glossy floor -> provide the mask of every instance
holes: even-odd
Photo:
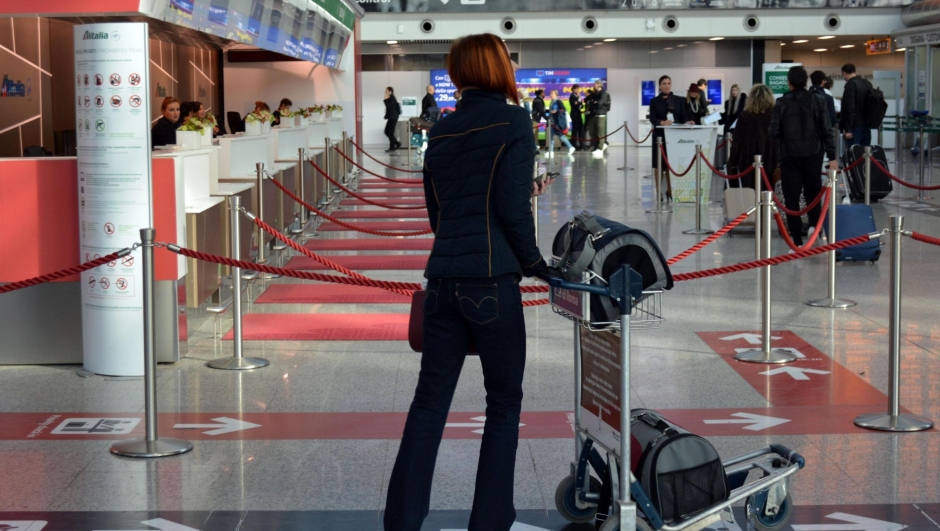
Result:
[[[111,456],[107,448],[121,434],[56,436],[53,429],[68,417],[140,418],[144,400],[141,379],[78,378],[75,367],[0,367],[0,529],[99,531],[125,529],[206,530],[379,529],[389,474],[397,451],[401,422],[415,389],[420,359],[404,341],[246,341],[245,355],[268,358],[272,366],[251,372],[213,371],[205,361],[231,354],[232,343],[215,338],[213,317],[192,311],[186,359],[158,369],[161,434],[193,438],[193,453],[148,462]],[[663,327],[632,335],[632,406],[671,411],[691,430],[707,434],[724,457],[776,442],[802,452],[809,464],[791,483],[796,525],[832,524],[827,529],[936,529],[940,516],[940,439],[936,431],[911,434],[870,433],[851,426],[855,414],[887,409],[889,265],[886,252],[877,264],[847,264],[838,266],[838,295],[859,303],[846,311],[807,307],[803,301],[826,297],[826,259],[819,256],[776,267],[773,272],[773,327],[784,346],[800,350],[814,365],[761,376],[733,361],[734,348],[745,348],[761,324],[756,271],[678,283],[663,298]],[[516,464],[517,531],[540,529],[592,529],[566,524],[555,511],[554,493],[575,454],[568,414],[573,409],[573,326],[544,306],[526,310],[528,343],[523,425]],[[585,154],[553,160],[562,176],[540,200],[539,223],[542,253],[549,256],[554,233],[583,209],[647,230],[670,257],[701,239],[681,232],[694,226],[694,205],[677,203],[672,214],[645,214],[651,197],[648,148],[628,150],[629,170],[623,173],[623,151],[612,147],[602,159]],[[940,248],[904,239],[901,405],[912,412],[940,420]],[[471,356],[465,364],[438,460],[427,530],[465,529],[472,496],[484,395],[479,360]],[[878,228],[887,228],[889,215],[904,215],[906,229],[940,237],[940,201],[910,202],[911,191],[897,188],[888,201],[873,206]],[[753,236],[725,237],[673,267],[675,273],[738,263],[754,258]],[[252,314],[315,314],[408,313],[405,304],[252,304],[246,306]],[[421,271],[359,271],[379,279],[419,281]],[[703,224],[717,230],[725,218],[719,203],[704,209]],[[787,421],[768,428],[742,421],[744,414]],[[426,251],[328,251],[323,254],[414,254]],[[319,238],[356,238],[356,233],[330,231]],[[774,255],[786,253],[785,243],[774,235]],[[720,181],[710,194],[720,198]]]

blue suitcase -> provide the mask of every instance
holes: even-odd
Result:
[[[829,238],[830,243],[876,232],[876,228],[871,207],[863,204],[840,205],[836,205],[836,238]],[[867,261],[872,262],[877,261],[881,253],[879,240],[873,240],[868,242],[836,250],[836,261],[859,262]],[[828,218],[823,224],[828,236]]]

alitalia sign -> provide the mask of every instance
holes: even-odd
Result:
[[[97,32],[85,31],[84,36],[83,34],[82,40],[91,40],[108,39],[110,35],[106,32]]]

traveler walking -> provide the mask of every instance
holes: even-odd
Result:
[[[817,70],[810,75],[811,86],[810,91],[820,95],[826,100],[828,113],[830,118],[830,122],[834,128],[837,123],[837,117],[835,108],[834,99],[831,95],[825,88],[826,76],[824,72]]]
[[[843,91],[840,127],[846,139],[846,149],[852,145],[871,146],[871,129],[867,122],[867,103],[872,87],[871,83],[865,79],[857,76],[855,64],[847,63],[842,68],[842,74],[846,82]]]
[[[734,83],[730,90],[730,95],[724,104],[724,113],[722,114],[724,129],[723,131],[726,138],[740,115],[746,106],[747,100],[747,94],[742,93],[738,85]]]
[[[665,133],[662,127],[670,126],[675,123],[682,124],[690,124],[689,120],[686,114],[686,107],[684,99],[672,93],[672,79],[665,75],[659,78],[659,83],[660,94],[650,102],[650,120],[653,127],[652,162],[654,178],[659,178],[661,183],[664,177],[667,185],[663,193],[668,201],[672,201],[671,186],[671,178],[663,163],[659,176],[656,175],[657,147],[656,138],[662,139],[664,152],[665,148]]]
[[[700,91],[697,85],[693,83],[689,87],[685,101],[686,109],[686,113],[688,120],[696,125],[702,125],[702,119],[708,115],[708,108]]]
[[[835,150],[835,144],[825,100],[821,95],[806,90],[807,74],[803,66],[790,67],[787,77],[790,91],[776,101],[769,129],[769,136],[778,141],[782,185],[786,208],[795,211],[800,210],[800,198],[801,192],[808,202],[814,200],[822,190],[820,173],[824,155],[829,159],[829,169],[834,170],[838,168]],[[795,245],[802,245],[802,221],[800,217],[787,214],[788,231]],[[817,204],[808,214],[811,227],[815,227],[820,215],[821,206]]]
[[[773,175],[777,166],[777,141],[769,137],[769,128],[775,102],[772,92],[766,85],[759,84],[752,87],[744,109],[737,118],[737,126],[732,131],[732,143],[728,163],[730,169],[729,174],[735,174],[743,171],[748,167],[753,165],[754,155],[761,155],[763,164],[769,174]],[[754,188],[754,173],[739,179],[736,186],[744,188]],[[730,181],[729,186],[735,186],[734,181]]]
[[[546,116],[546,107],[543,96],[544,96],[544,89],[537,89],[534,94],[535,96],[532,102],[531,118],[533,123],[532,127],[535,132],[536,155],[539,151],[538,138],[538,130],[541,123]],[[548,138],[548,134],[546,129],[545,140],[547,149]]]
[[[526,351],[526,330],[519,285],[521,277],[547,271],[536,242],[530,197],[542,193],[551,181],[536,184],[532,179],[534,149],[532,117],[516,106],[518,97],[508,51],[500,37],[490,34],[464,36],[453,43],[448,56],[448,70],[453,83],[464,91],[460,109],[431,129],[425,161],[424,184],[428,215],[436,239],[425,272],[428,282],[423,310],[423,353],[418,381],[389,483],[384,518],[385,531],[418,531],[429,511],[432,479],[445,422],[470,342],[474,342],[480,355],[487,406],[468,531],[508,531],[514,522],[513,490]]]
[[[384,133],[389,140],[390,146],[386,153],[392,152],[398,149],[401,145],[396,136],[397,123],[402,111],[400,106],[395,96],[393,87],[387,87],[385,91],[385,100],[384,98],[386,126]]]
[[[550,119],[549,123],[552,129],[552,136],[557,136],[562,144],[568,149],[568,154],[572,155],[575,149],[570,142],[567,136],[568,132],[568,115],[563,103],[559,96],[558,91],[554,89],[550,91],[550,98],[551,102],[549,108]],[[550,146],[549,152],[550,156],[553,152]]]
[[[611,106],[611,100],[609,94],[604,88],[602,80],[599,79],[594,81],[594,92],[586,99],[587,113],[587,133],[590,139],[592,149],[595,155],[601,155],[608,147],[605,137],[607,128],[607,115]]]
[[[583,112],[584,105],[580,93],[580,85],[576,84],[571,87],[571,94],[569,97],[569,101],[571,124],[571,135],[575,148],[579,149],[583,147],[582,142],[585,133],[584,129]]]

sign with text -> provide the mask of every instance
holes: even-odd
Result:
[[[866,55],[877,55],[890,54],[892,51],[891,42],[891,38],[884,38],[882,39],[870,40],[866,42]]]
[[[109,23],[74,26],[75,71],[79,80],[94,79],[93,83],[79,83],[76,90],[80,101],[101,101],[100,105],[81,105],[78,110],[77,152],[80,231],[80,260],[84,262],[129,246],[140,240],[139,229],[153,226],[152,216],[148,30],[147,23]],[[115,261],[82,274],[82,305],[84,368],[94,373],[121,376],[138,376],[143,374],[143,295],[139,287],[143,280],[140,264],[126,261]]]
[[[716,143],[718,126],[690,126],[674,125],[665,128],[665,145],[670,166],[678,173],[683,173],[694,162],[696,154],[696,145],[701,145],[702,152],[708,160],[713,160],[712,156]],[[695,180],[688,178],[672,179],[674,202],[694,203],[696,191]],[[698,177],[701,182],[702,196],[701,201],[707,204],[708,196],[707,190],[711,182],[711,170],[704,164],[700,164],[701,173]]]
[[[501,12],[556,11],[584,11],[603,10],[616,11],[693,9],[691,10],[739,9],[745,7],[741,3],[730,0],[426,0],[422,1],[408,0],[355,0],[365,12],[403,13],[408,12],[454,12],[477,13]],[[780,10],[806,8],[817,8],[821,5],[813,0],[790,0],[786,2],[751,2],[749,9],[771,9]],[[914,0],[881,0],[872,6],[862,2],[843,5],[839,8],[860,7],[897,7],[911,4]]]
[[[581,427],[608,448],[618,450],[620,441],[621,387],[621,336],[610,332],[594,332],[580,327],[581,373]]]
[[[533,97],[536,90],[542,88],[545,92],[544,96],[547,101],[550,90],[558,90],[560,98],[567,99],[571,94],[572,85],[579,84],[582,90],[593,89],[594,81],[601,80],[606,91],[607,88],[607,68],[589,69],[566,69],[518,69],[515,74],[517,87],[524,90],[529,97]]]
[[[430,71],[430,84],[435,88],[434,98],[438,106],[442,111],[446,109],[454,110],[456,106],[456,100],[455,96],[456,88],[451,79],[446,69],[434,69]]]
[[[787,80],[787,75],[790,68],[797,66],[803,66],[799,63],[763,63],[763,74],[764,84],[769,87],[774,95],[775,99],[778,98],[789,91],[789,86]]]

